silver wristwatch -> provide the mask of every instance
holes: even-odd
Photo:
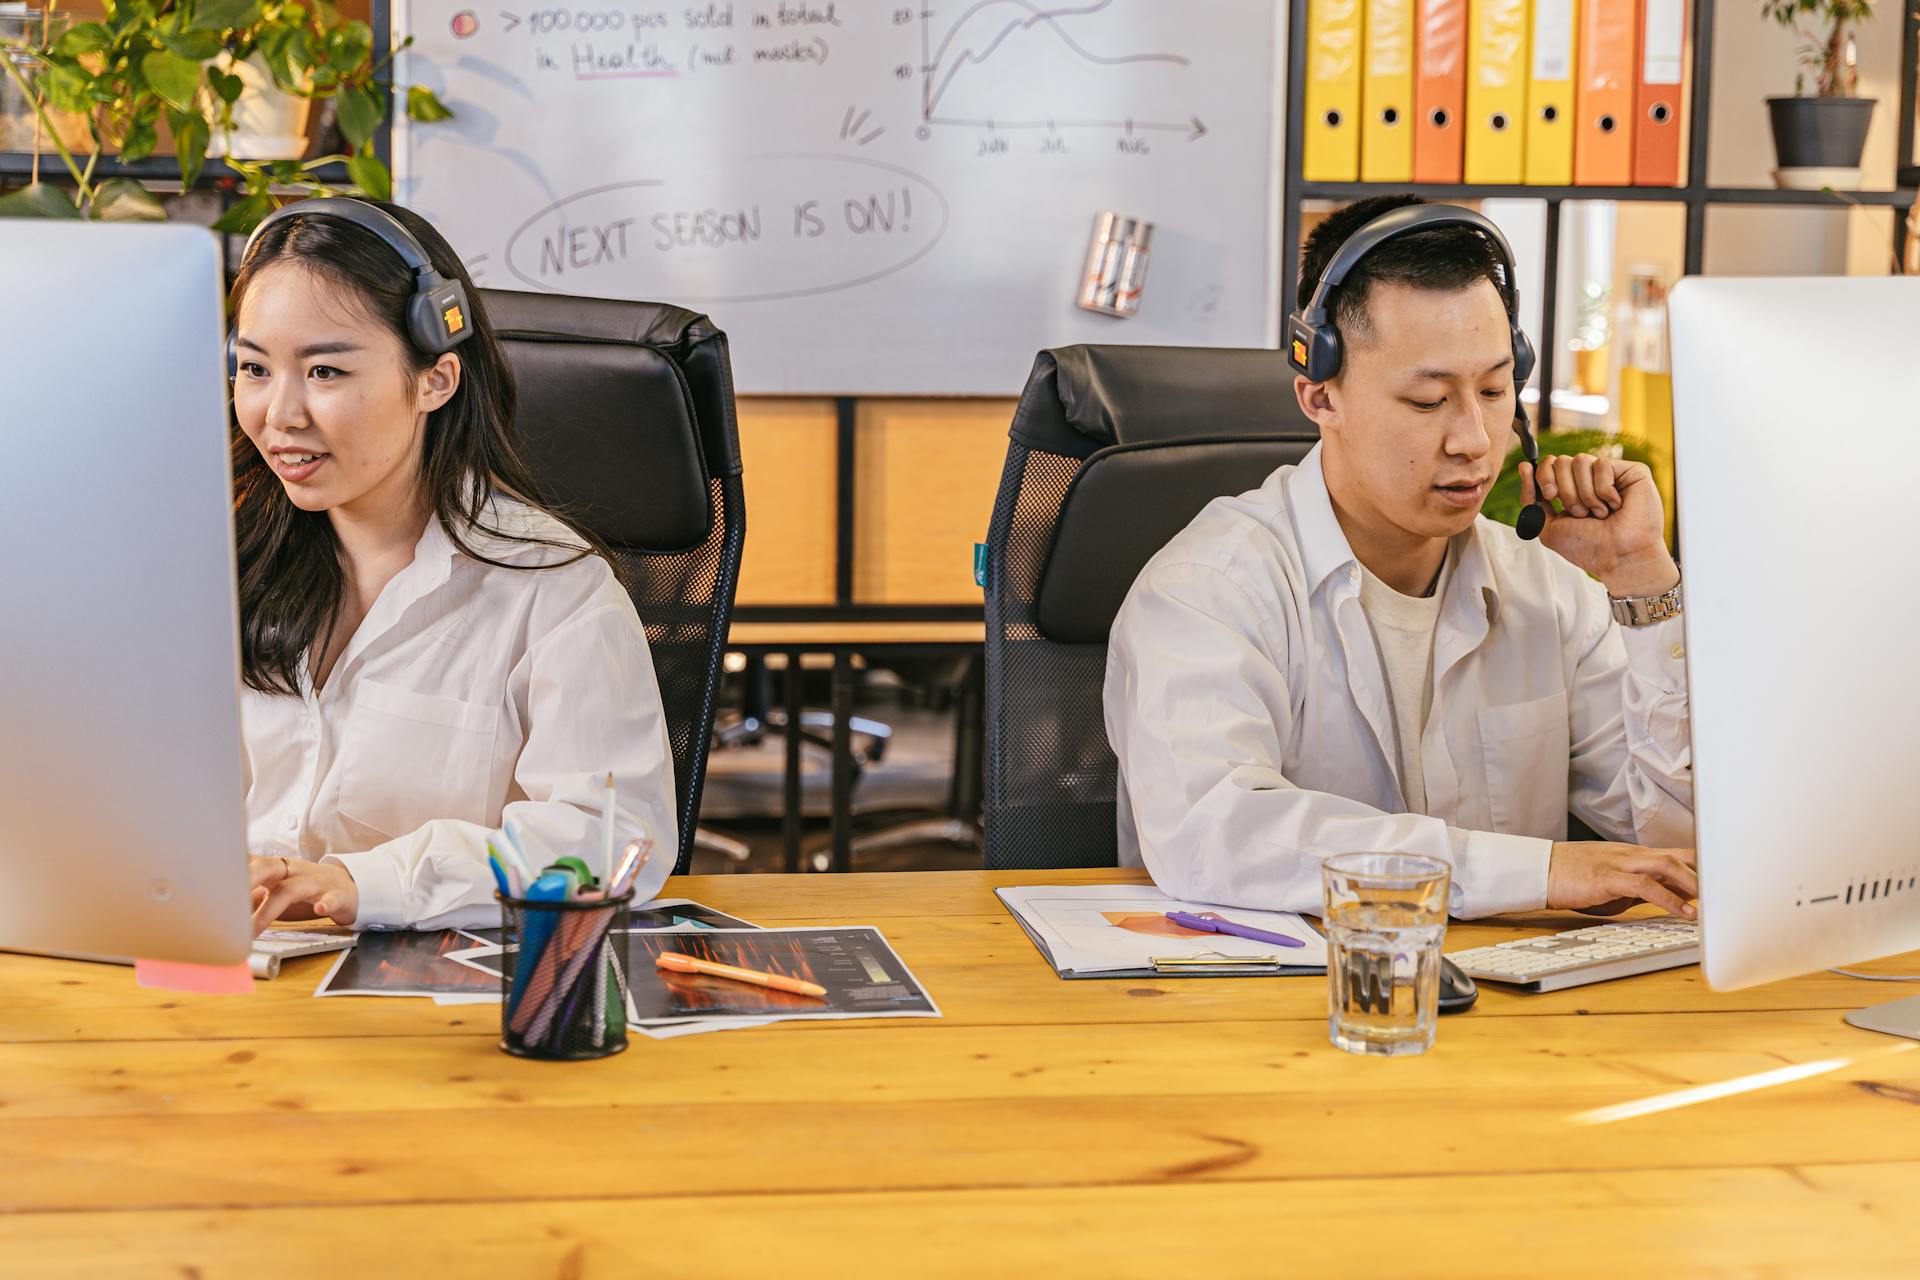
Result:
[[[1661,594],[1648,597],[1618,598],[1609,597],[1614,620],[1624,627],[1644,627],[1678,616],[1682,611],[1682,584],[1677,582],[1672,588]]]

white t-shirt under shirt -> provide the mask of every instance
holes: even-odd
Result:
[[[1433,590],[1425,597],[1409,597],[1390,587],[1362,565],[1359,599],[1380,651],[1395,728],[1397,762],[1404,802],[1410,813],[1426,812],[1426,791],[1421,745],[1432,704],[1434,640],[1453,556],[1449,548]]]

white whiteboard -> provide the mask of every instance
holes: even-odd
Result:
[[[1278,182],[1284,29],[1275,0],[929,0],[918,8],[888,0],[738,0],[691,4],[580,0],[570,8],[527,9],[520,0],[399,0],[394,33],[416,41],[399,59],[397,82],[430,85],[456,114],[453,121],[395,128],[396,195],[443,230],[482,286],[671,302],[710,314],[729,335],[741,393],[1014,394],[1039,348],[1081,341],[1272,347],[1278,342]],[[1125,320],[1089,313],[1073,305],[1096,212],[1108,209],[1157,224],[1139,313]]]

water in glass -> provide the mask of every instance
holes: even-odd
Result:
[[[1325,922],[1329,945],[1329,1037],[1336,1046],[1351,1052],[1382,1055],[1418,1054],[1432,1046],[1436,1024],[1441,947],[1446,921],[1448,867],[1437,860],[1401,854],[1350,854],[1327,860],[1323,880],[1326,893]]]

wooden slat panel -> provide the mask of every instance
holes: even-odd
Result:
[[[1379,1067],[1369,1059],[1327,1052],[1324,1015],[1179,1026],[956,1026],[892,1022],[847,1035],[827,1025],[759,1029],[661,1042],[636,1039],[626,1055],[563,1073],[498,1052],[488,1038],[450,1036],[0,1045],[0,1098],[9,1121],[55,1118],[473,1110],[511,1093],[519,1105],[575,1110],[608,1107],[610,1095],[630,1094],[648,1107],[741,1102],[785,1103],[838,1097],[846,1102],[1129,1098],[1148,1091],[1189,1097],[1266,1094],[1278,1108],[1313,1102],[1358,1106],[1378,1087]],[[1912,1046],[1853,1028],[1829,1010],[1754,1014],[1646,1014],[1631,1018],[1460,1018],[1448,1021],[1435,1050],[1396,1070],[1395,1088],[1426,1091],[1554,1091],[1587,1108],[1773,1070],[1787,1062],[1857,1059],[1861,1072],[1920,1078],[1920,1057],[1903,1057]]]
[[[1398,1064],[1378,1060],[1370,1088],[1276,1096],[1266,1092],[1191,1096],[1152,1089],[1129,1096],[941,1101],[654,1103],[643,1074],[602,1072],[617,1108],[548,1108],[528,1101],[540,1084],[499,1091],[483,1108],[309,1114],[290,1107],[248,1116],[164,1115],[9,1120],[0,1125],[0,1211],[377,1204],[526,1198],[658,1197],[824,1191],[1052,1188],[1192,1182],[1705,1168],[1745,1164],[1878,1163],[1911,1161],[1920,1144],[1916,1081],[1885,1080],[1860,1068],[1614,1126],[1582,1126],[1569,1119],[1595,1102],[1639,1096],[1639,1090],[1406,1088],[1388,1076]],[[420,1076],[412,1086],[422,1100],[444,1083]],[[844,1083],[848,1095],[878,1078],[858,1077]],[[780,1060],[756,1054],[767,1071]]]
[[[1007,446],[1007,433],[1016,401],[1007,400],[875,400],[860,402],[856,426],[855,599],[865,604],[978,604],[983,596],[972,575],[972,545],[984,540]]]
[[[798,1278],[901,1274],[936,1280],[1015,1275],[1165,1275],[1169,1254],[1204,1248],[1206,1276],[1391,1275],[1400,1280],[1538,1280],[1687,1275],[1888,1278],[1912,1275],[1912,1205],[1920,1191],[1920,1165],[1904,1162],[1562,1175],[1499,1175],[1393,1179],[1362,1190],[1349,1180],[1092,1188],[1037,1195],[1027,1190],[763,1196],[744,1209],[734,1197],[684,1197],[659,1210],[622,1200],[512,1200],[495,1204],[35,1215],[0,1218],[0,1256],[15,1259],[15,1277],[252,1280],[262,1276],[336,1280],[346,1265],[340,1241],[373,1242],[381,1274],[558,1276],[763,1274]]]
[[[748,528],[736,601],[740,604],[831,604],[834,599],[836,540],[836,419],[832,400],[789,398],[747,398],[737,406]]]

